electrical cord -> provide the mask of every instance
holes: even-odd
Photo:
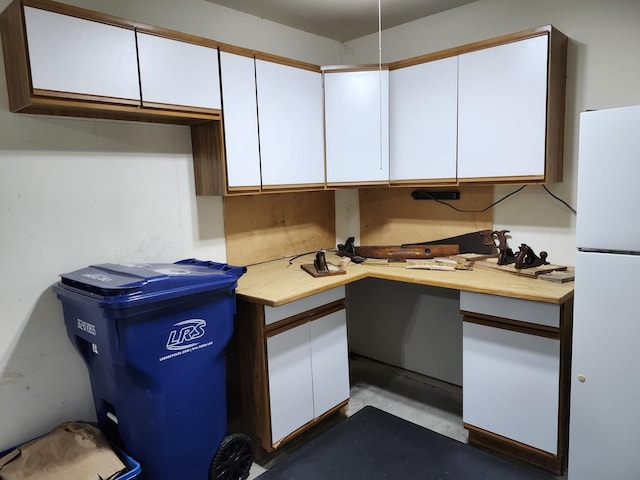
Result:
[[[422,191],[421,194],[424,197],[429,198],[458,212],[465,213],[482,213],[492,208],[503,201],[525,189],[529,185],[524,185],[511,192],[484,208],[479,210],[469,209],[461,209],[453,205],[432,196],[427,192]],[[577,210],[575,209],[564,200],[551,192],[545,185],[541,185],[549,195],[566,206],[570,210],[575,214],[577,214]]]
[[[553,197],[555,199],[563,204],[575,214],[577,215],[577,210],[570,205],[564,200],[552,193],[546,186],[547,185],[541,185],[549,195]]]
[[[422,195],[448,207],[458,212],[465,213],[482,213],[488,210],[511,196],[516,194],[528,186],[524,185],[514,191],[506,195],[500,199],[491,204],[484,208],[479,210],[467,209],[461,209],[442,200],[436,198],[432,196],[427,192],[422,192]]]

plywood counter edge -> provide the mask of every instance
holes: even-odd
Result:
[[[483,270],[444,272],[423,270],[419,271],[387,266],[371,266],[354,264],[348,265],[346,274],[314,279],[300,269],[299,263],[289,265],[293,270],[287,268],[288,260],[278,260],[253,267],[249,266],[247,272],[239,281],[236,291],[237,299],[273,307],[277,307],[327,290],[367,278],[373,278],[481,293],[561,305],[573,297],[573,282],[558,284],[538,279],[519,277],[508,273]]]

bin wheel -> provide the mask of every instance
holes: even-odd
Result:
[[[209,472],[209,480],[247,480],[253,461],[253,450],[250,438],[246,434],[234,433],[223,438],[212,460]]]

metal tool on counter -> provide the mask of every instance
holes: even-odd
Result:
[[[499,265],[506,265],[515,264],[515,269],[527,269],[549,264],[550,263],[546,260],[548,255],[546,251],[541,251],[539,256],[536,255],[532,248],[527,245],[522,243],[518,252],[514,253],[512,249],[508,247],[507,240],[507,234],[510,230],[501,230],[491,232],[491,237],[499,252],[497,263]]]
[[[546,251],[541,251],[539,258],[535,253],[529,246],[525,244],[521,244],[520,249],[516,257],[515,268],[519,269],[523,269],[536,267],[549,264],[549,263],[546,259],[548,255]]]
[[[337,255],[349,257],[355,263],[361,263],[369,258],[378,259],[387,259],[393,262],[400,262],[412,259],[431,259],[439,257],[446,257],[463,253],[483,253],[492,254],[495,250],[491,230],[483,230],[438,240],[416,243],[409,243],[398,245],[372,246],[354,246],[354,237],[349,237],[345,243],[337,245]]]
[[[497,248],[499,252],[498,256],[497,265],[508,265],[516,262],[516,256],[511,248],[508,247],[506,235],[510,230],[502,230],[498,231],[494,231],[490,234],[494,244]]]

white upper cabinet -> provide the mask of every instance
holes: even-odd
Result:
[[[30,7],[24,7],[24,16],[26,29],[32,86],[34,90],[45,90],[47,95],[58,95],[70,94],[104,97],[118,102],[139,104],[140,98],[136,53],[135,34],[133,30]]]
[[[261,184],[257,108],[255,73],[255,62],[253,58],[226,52],[220,52],[222,95],[224,106],[223,120],[224,124],[226,159],[227,187],[229,191],[236,189],[247,190],[259,190]]]
[[[457,96],[458,56],[396,69],[390,72],[389,96],[390,112],[389,126],[390,134],[390,183],[442,182],[447,183],[456,183],[457,141]]]
[[[262,177],[262,185],[264,189],[288,187],[298,188],[324,186],[324,161],[322,80],[321,73],[301,68],[263,60],[256,58],[256,74]]]
[[[363,71],[325,71],[324,76],[325,98],[325,120],[327,185],[351,184],[373,184],[388,183],[389,179],[389,70],[365,70]]]
[[[548,35],[543,35],[459,55],[458,138],[458,176],[461,181],[472,179],[498,180],[507,177],[524,177],[534,180],[545,180],[545,173],[547,121]]]
[[[140,79],[143,105],[156,104],[213,109],[221,109],[219,70],[217,49],[140,32],[137,32],[138,50],[140,69]]]

